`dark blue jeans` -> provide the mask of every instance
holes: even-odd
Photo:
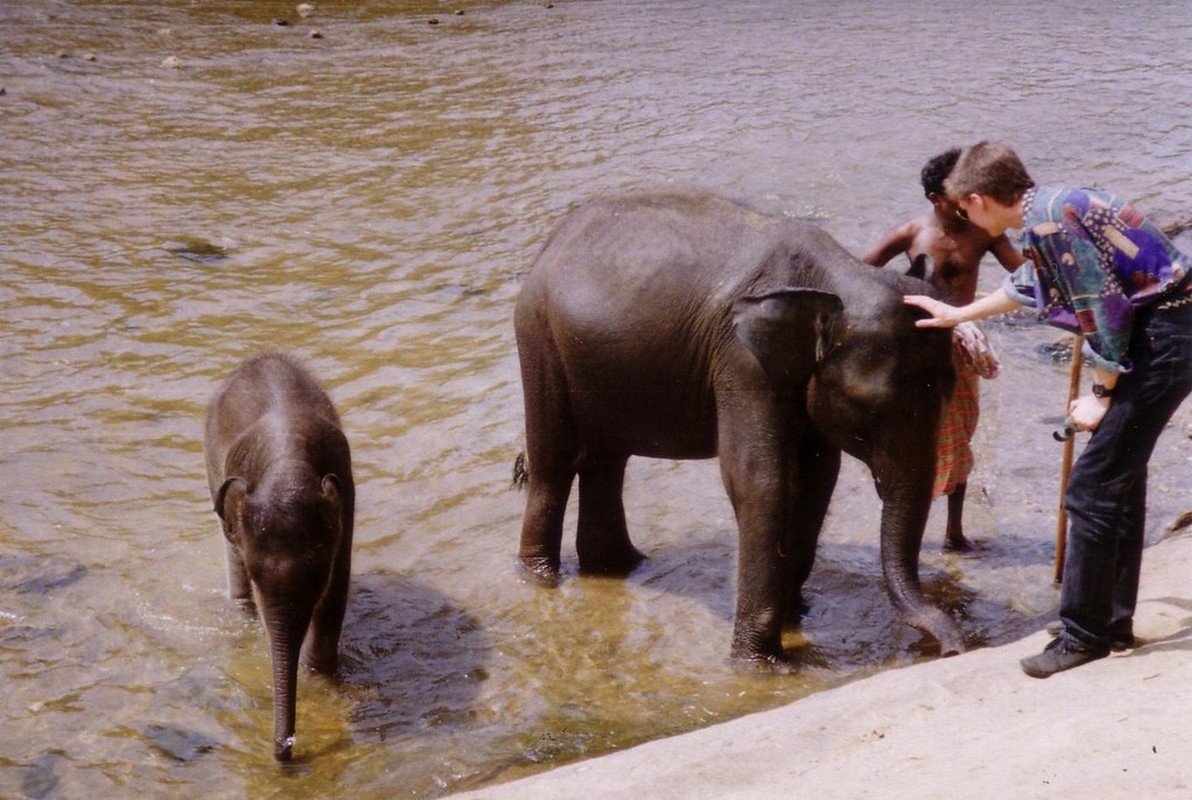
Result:
[[[1063,636],[1094,652],[1108,652],[1111,641],[1131,638],[1145,533],[1147,466],[1159,436],[1184,399],[1192,392],[1192,305],[1160,311],[1143,310],[1137,317],[1128,353],[1134,371],[1120,376],[1111,406],[1072,469],[1065,498],[1069,527],[1060,598],[1060,616],[1065,626]]]

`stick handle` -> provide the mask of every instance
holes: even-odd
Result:
[[[1065,496],[1074,453],[1075,435],[1065,439],[1062,460],[1056,534],[1054,574],[1054,583],[1061,584],[1066,554],[1067,517],[1065,506]],[[1069,405],[1079,396],[1083,356],[1082,350],[1083,342],[1083,335],[1078,333],[1074,337],[1071,363],[1068,398],[1068,404],[1065,408],[1065,416]]]

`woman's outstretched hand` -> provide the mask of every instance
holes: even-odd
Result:
[[[906,304],[918,307],[932,316],[928,318],[915,321],[916,327],[927,328],[951,328],[965,320],[960,315],[957,308],[953,306],[925,295],[908,295],[903,298]]]
[[[906,304],[918,307],[932,316],[916,321],[916,327],[933,328],[951,328],[962,322],[978,320],[1013,310],[1018,307],[1018,303],[1009,295],[1003,286],[985,296],[961,307],[953,306],[926,295],[909,295],[903,298]]]

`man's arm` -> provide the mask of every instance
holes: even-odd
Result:
[[[908,222],[888,232],[882,242],[865,256],[862,260],[867,263],[876,267],[883,266],[896,256],[909,250],[916,234],[916,227],[912,222]]]
[[[995,238],[988,249],[992,253],[1007,272],[1014,272],[1026,261],[1026,257],[1016,248],[1006,235],[1002,234]]]

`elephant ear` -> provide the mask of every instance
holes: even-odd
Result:
[[[789,288],[741,299],[734,305],[734,318],[737,336],[757,358],[771,380],[777,386],[787,388],[807,382],[816,367],[839,341],[843,330],[843,304],[838,295],[813,289]]]
[[[345,531],[344,526],[344,508],[345,500],[343,494],[343,484],[339,476],[334,473],[326,473],[321,480],[321,488],[324,496],[334,509],[334,536],[337,542],[341,541]]]
[[[233,531],[241,526],[242,514],[248,491],[247,481],[238,477],[232,477],[225,480],[218,491],[214,505],[214,509],[221,520],[223,530],[226,538],[234,544],[239,544],[235,539]]]
[[[321,481],[321,487],[325,497],[330,501],[338,508],[342,508],[343,501],[342,496],[342,482],[336,474],[332,473],[325,474]]]

